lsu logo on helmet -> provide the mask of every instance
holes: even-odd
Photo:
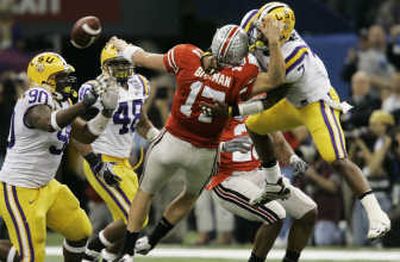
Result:
[[[286,4],[279,2],[272,2],[266,4],[259,9],[259,12],[258,10],[259,15],[257,23],[261,23],[264,17],[268,15],[272,16],[275,19],[283,23],[284,26],[281,32],[281,40],[284,42],[288,40],[294,29],[295,25],[295,16],[293,10]]]
[[[69,74],[75,71],[74,67],[68,64],[61,55],[53,52],[44,52],[37,55],[29,62],[27,70],[27,76],[30,83],[34,85],[40,86],[44,85],[49,88],[51,92],[56,92],[56,82],[55,77],[57,74],[64,73]]]

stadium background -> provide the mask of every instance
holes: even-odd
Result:
[[[313,166],[304,177],[294,181],[315,199],[320,205],[320,224],[310,245],[318,247],[325,244],[338,247],[373,247],[371,253],[379,248],[400,247],[400,202],[400,129],[387,123],[384,119],[377,119],[378,123],[385,127],[383,132],[378,132],[368,123],[372,110],[383,109],[398,120],[400,108],[400,4],[398,0],[295,0],[287,1],[294,9],[296,16],[296,28],[327,66],[333,84],[343,99],[358,105],[350,114],[343,117],[350,156],[363,167],[382,205],[390,213],[394,223],[394,230],[381,242],[369,243],[365,238],[365,215],[348,190],[336,176],[316,155],[307,133],[302,128],[286,134],[293,147]],[[216,27],[228,23],[237,23],[248,10],[262,6],[266,1],[250,0],[173,0],[163,1],[115,0],[111,1],[85,0],[0,0],[0,163],[4,157],[10,117],[15,100],[26,86],[24,71],[29,60],[34,54],[44,50],[57,50],[76,68],[79,83],[99,75],[99,52],[110,35],[117,35],[133,41],[153,51],[164,52],[177,43],[191,42],[206,50]],[[251,241],[257,225],[236,218],[234,228],[228,232],[219,232],[217,227],[208,232],[196,232],[196,212],[195,212],[166,240],[175,244],[219,246],[226,248],[236,248]],[[60,168],[58,178],[70,186],[88,212],[100,212],[100,216],[93,215],[94,223],[100,227],[107,222],[108,217],[100,200],[87,185],[82,177],[79,165],[74,152],[69,151]],[[165,122],[174,89],[174,82],[170,77],[146,71],[139,71],[152,80],[153,87],[149,115],[158,128]],[[69,32],[74,21],[83,15],[97,15],[103,23],[103,35],[93,46],[84,50],[75,49],[69,42]],[[160,198],[153,209],[152,217],[157,218],[167,200],[179,191],[179,181],[174,181],[163,191],[168,197]],[[146,146],[142,139],[135,137],[138,146],[133,150],[132,163],[140,158],[140,148]],[[277,243],[277,247],[284,245],[286,234],[284,229]],[[57,237],[50,235],[50,244],[56,246],[61,243]],[[383,151],[381,143],[390,137],[390,146]],[[3,226],[0,235],[7,237]],[[290,177],[290,169],[286,167],[286,172]],[[373,161],[377,156],[381,161]],[[326,223],[331,231],[326,231]],[[370,167],[371,162],[378,163]]]

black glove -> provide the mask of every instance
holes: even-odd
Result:
[[[99,95],[94,91],[91,89],[89,89],[84,93],[82,101],[86,107],[89,107],[93,105],[97,100]]]
[[[92,152],[85,156],[85,158],[88,162],[91,168],[91,169],[95,175],[101,178],[105,181],[107,185],[115,187],[119,186],[119,184],[122,179],[112,171],[113,164],[112,163],[104,162],[101,160],[101,156],[96,154]]]

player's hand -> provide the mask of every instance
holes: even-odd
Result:
[[[117,83],[115,78],[107,75],[102,75],[97,78],[97,82],[101,83],[102,89],[104,90],[100,95],[100,99],[104,109],[102,113],[107,117],[111,117],[116,107],[118,106],[119,90]]]
[[[290,158],[289,164],[293,169],[293,175],[296,176],[303,175],[306,171],[308,168],[308,163],[307,163],[297,155],[295,154],[293,154]]]
[[[83,95],[82,103],[88,108],[94,104],[97,100],[99,96],[95,90],[90,88],[86,91],[85,92]]]
[[[89,164],[94,174],[104,180],[108,185],[113,186],[118,186],[121,180],[121,179],[118,175],[114,174],[113,169],[112,171],[113,164],[107,162],[103,162],[100,155],[96,155],[94,152],[90,153],[84,157]]]
[[[209,117],[220,117],[225,118],[230,116],[229,113],[229,107],[227,104],[219,102],[210,103],[203,101],[200,104],[200,109],[202,113]]]
[[[105,162],[99,173],[100,177],[105,181],[107,185],[114,187],[118,187],[120,182],[122,181],[122,179],[112,171],[113,164],[106,162]]]
[[[283,23],[275,19],[270,15],[267,15],[263,20],[261,24],[257,27],[268,40],[269,43],[279,43],[281,39],[281,32],[283,28]]]
[[[252,144],[252,140],[248,137],[238,137],[231,140],[223,142],[220,143],[220,150],[223,152],[234,152],[238,151],[242,153],[247,153],[250,149],[251,151]]]
[[[118,51],[118,52],[122,52],[123,50],[129,46],[129,45],[126,41],[115,36],[111,37],[111,38],[107,44],[111,44],[115,46]]]

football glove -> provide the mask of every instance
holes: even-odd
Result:
[[[238,151],[242,153],[247,153],[250,149],[251,151],[252,141],[249,137],[238,137],[231,140],[222,142],[220,144],[220,151],[223,152],[233,152]]]
[[[96,155],[96,154],[92,152],[85,156],[85,158],[88,162],[94,174],[99,177],[105,181],[107,185],[114,187],[118,186],[122,179],[112,171],[113,164],[108,162],[103,162],[101,159],[100,155]]]
[[[271,201],[279,199],[285,200],[286,199],[290,196],[290,191],[289,186],[290,184],[284,178],[280,178],[276,183],[270,183],[266,182],[263,188],[253,196],[250,200],[250,204],[253,205],[260,206],[258,205],[263,205]]]
[[[293,154],[290,158],[289,165],[292,167],[293,171],[293,175],[296,176],[303,175],[308,168],[308,164],[296,154]]]
[[[115,77],[107,76],[103,74],[96,79],[96,82],[97,80],[99,84],[99,93],[100,99],[104,109],[102,113],[107,117],[111,117],[116,107],[118,106],[119,90]]]
[[[84,105],[88,108],[94,104],[97,100],[99,95],[98,95],[94,89],[89,89],[83,94],[83,98],[82,101]]]

